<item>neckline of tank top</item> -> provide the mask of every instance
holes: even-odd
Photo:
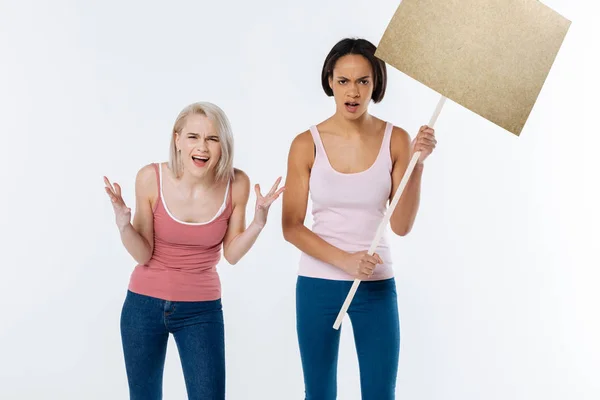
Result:
[[[227,185],[223,202],[221,206],[214,216],[208,221],[202,222],[188,222],[180,220],[177,218],[170,212],[168,207],[164,198],[162,180],[162,164],[158,162],[159,178],[159,190],[160,200],[166,212],[171,219],[176,222],[180,224],[192,226],[202,226],[210,224],[216,220],[221,216],[225,209],[227,204],[228,194],[230,187],[230,181]]]
[[[393,126],[390,122],[386,122],[384,133],[380,147],[376,158],[374,162],[366,169],[362,171],[357,172],[347,173],[341,172],[335,169],[331,164],[322,140],[320,134],[316,125],[311,126],[311,130],[313,129],[319,141],[321,149],[325,159],[325,162],[330,170],[339,175],[344,176],[356,176],[364,174],[370,171],[376,166],[380,159],[383,153],[386,141],[386,137],[393,127]]]

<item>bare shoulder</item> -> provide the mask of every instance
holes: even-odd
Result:
[[[289,159],[298,162],[312,164],[314,157],[314,148],[315,144],[310,130],[307,130],[295,136],[292,142],[290,148],[289,155]]]
[[[156,176],[156,170],[153,164],[148,164],[141,168],[138,172],[136,176],[136,191],[140,194],[144,195],[149,196],[156,193],[158,188],[158,184]]]
[[[392,156],[395,160],[399,155],[406,155],[410,150],[411,138],[407,131],[400,127],[394,126],[392,130],[390,141],[390,148]]]
[[[236,168],[234,168],[233,182],[232,185],[235,186],[237,185],[238,187],[240,186],[249,185],[250,181],[249,177],[243,170]]]
[[[249,196],[250,186],[250,181],[249,176],[242,170],[234,167],[234,173],[231,190],[232,190],[232,199],[235,204],[243,203],[247,202]]]
[[[391,137],[391,140],[396,142],[403,143],[410,142],[410,136],[407,131],[402,128],[397,126],[393,126]]]
[[[314,143],[310,130],[307,130],[303,132],[296,135],[292,142],[291,148],[304,148],[308,147],[313,148],[311,147],[315,144]]]

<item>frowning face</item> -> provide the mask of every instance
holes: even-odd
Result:
[[[221,157],[221,148],[220,139],[212,121],[204,115],[194,114],[187,117],[181,132],[176,133],[176,143],[184,170],[186,172],[197,178],[203,178],[209,176],[214,176],[216,167]]]
[[[349,54],[339,58],[333,69],[332,75],[329,79],[329,83],[335,99],[337,112],[349,119],[356,119],[360,117],[367,111],[373,92],[373,73],[371,65],[367,58],[360,55],[353,54]]]

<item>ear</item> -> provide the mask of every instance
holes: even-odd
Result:
[[[179,151],[180,149],[180,139],[181,135],[177,132],[174,132],[173,137],[174,135],[174,139],[176,150]]]
[[[333,74],[331,74],[333,73],[329,74],[329,76],[328,80],[330,89],[333,91]]]

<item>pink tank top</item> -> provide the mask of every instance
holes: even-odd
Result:
[[[367,251],[375,237],[377,229],[385,214],[392,185],[391,177],[392,165],[390,149],[390,141],[393,125],[387,122],[381,148],[375,161],[367,170],[357,173],[340,173],[332,168],[317,129],[314,125],[310,129],[316,149],[315,160],[311,171],[309,183],[313,222],[312,231],[327,242],[347,252]],[[319,260],[302,252],[298,273],[302,276],[335,280],[355,280],[352,276],[332,265]],[[392,259],[385,232],[376,251],[385,263],[376,266],[373,276],[368,280],[381,280],[393,277]]]
[[[136,266],[131,276],[129,290],[136,293],[171,301],[203,301],[216,300],[221,297],[221,283],[215,266],[220,261],[222,244],[228,225],[229,218],[232,212],[231,181],[228,185],[221,208],[210,221],[201,223],[190,223],[178,220],[170,213],[162,195],[162,169],[159,164],[154,164],[158,182],[158,197],[153,210],[154,232],[154,244],[153,255],[147,264]]]

